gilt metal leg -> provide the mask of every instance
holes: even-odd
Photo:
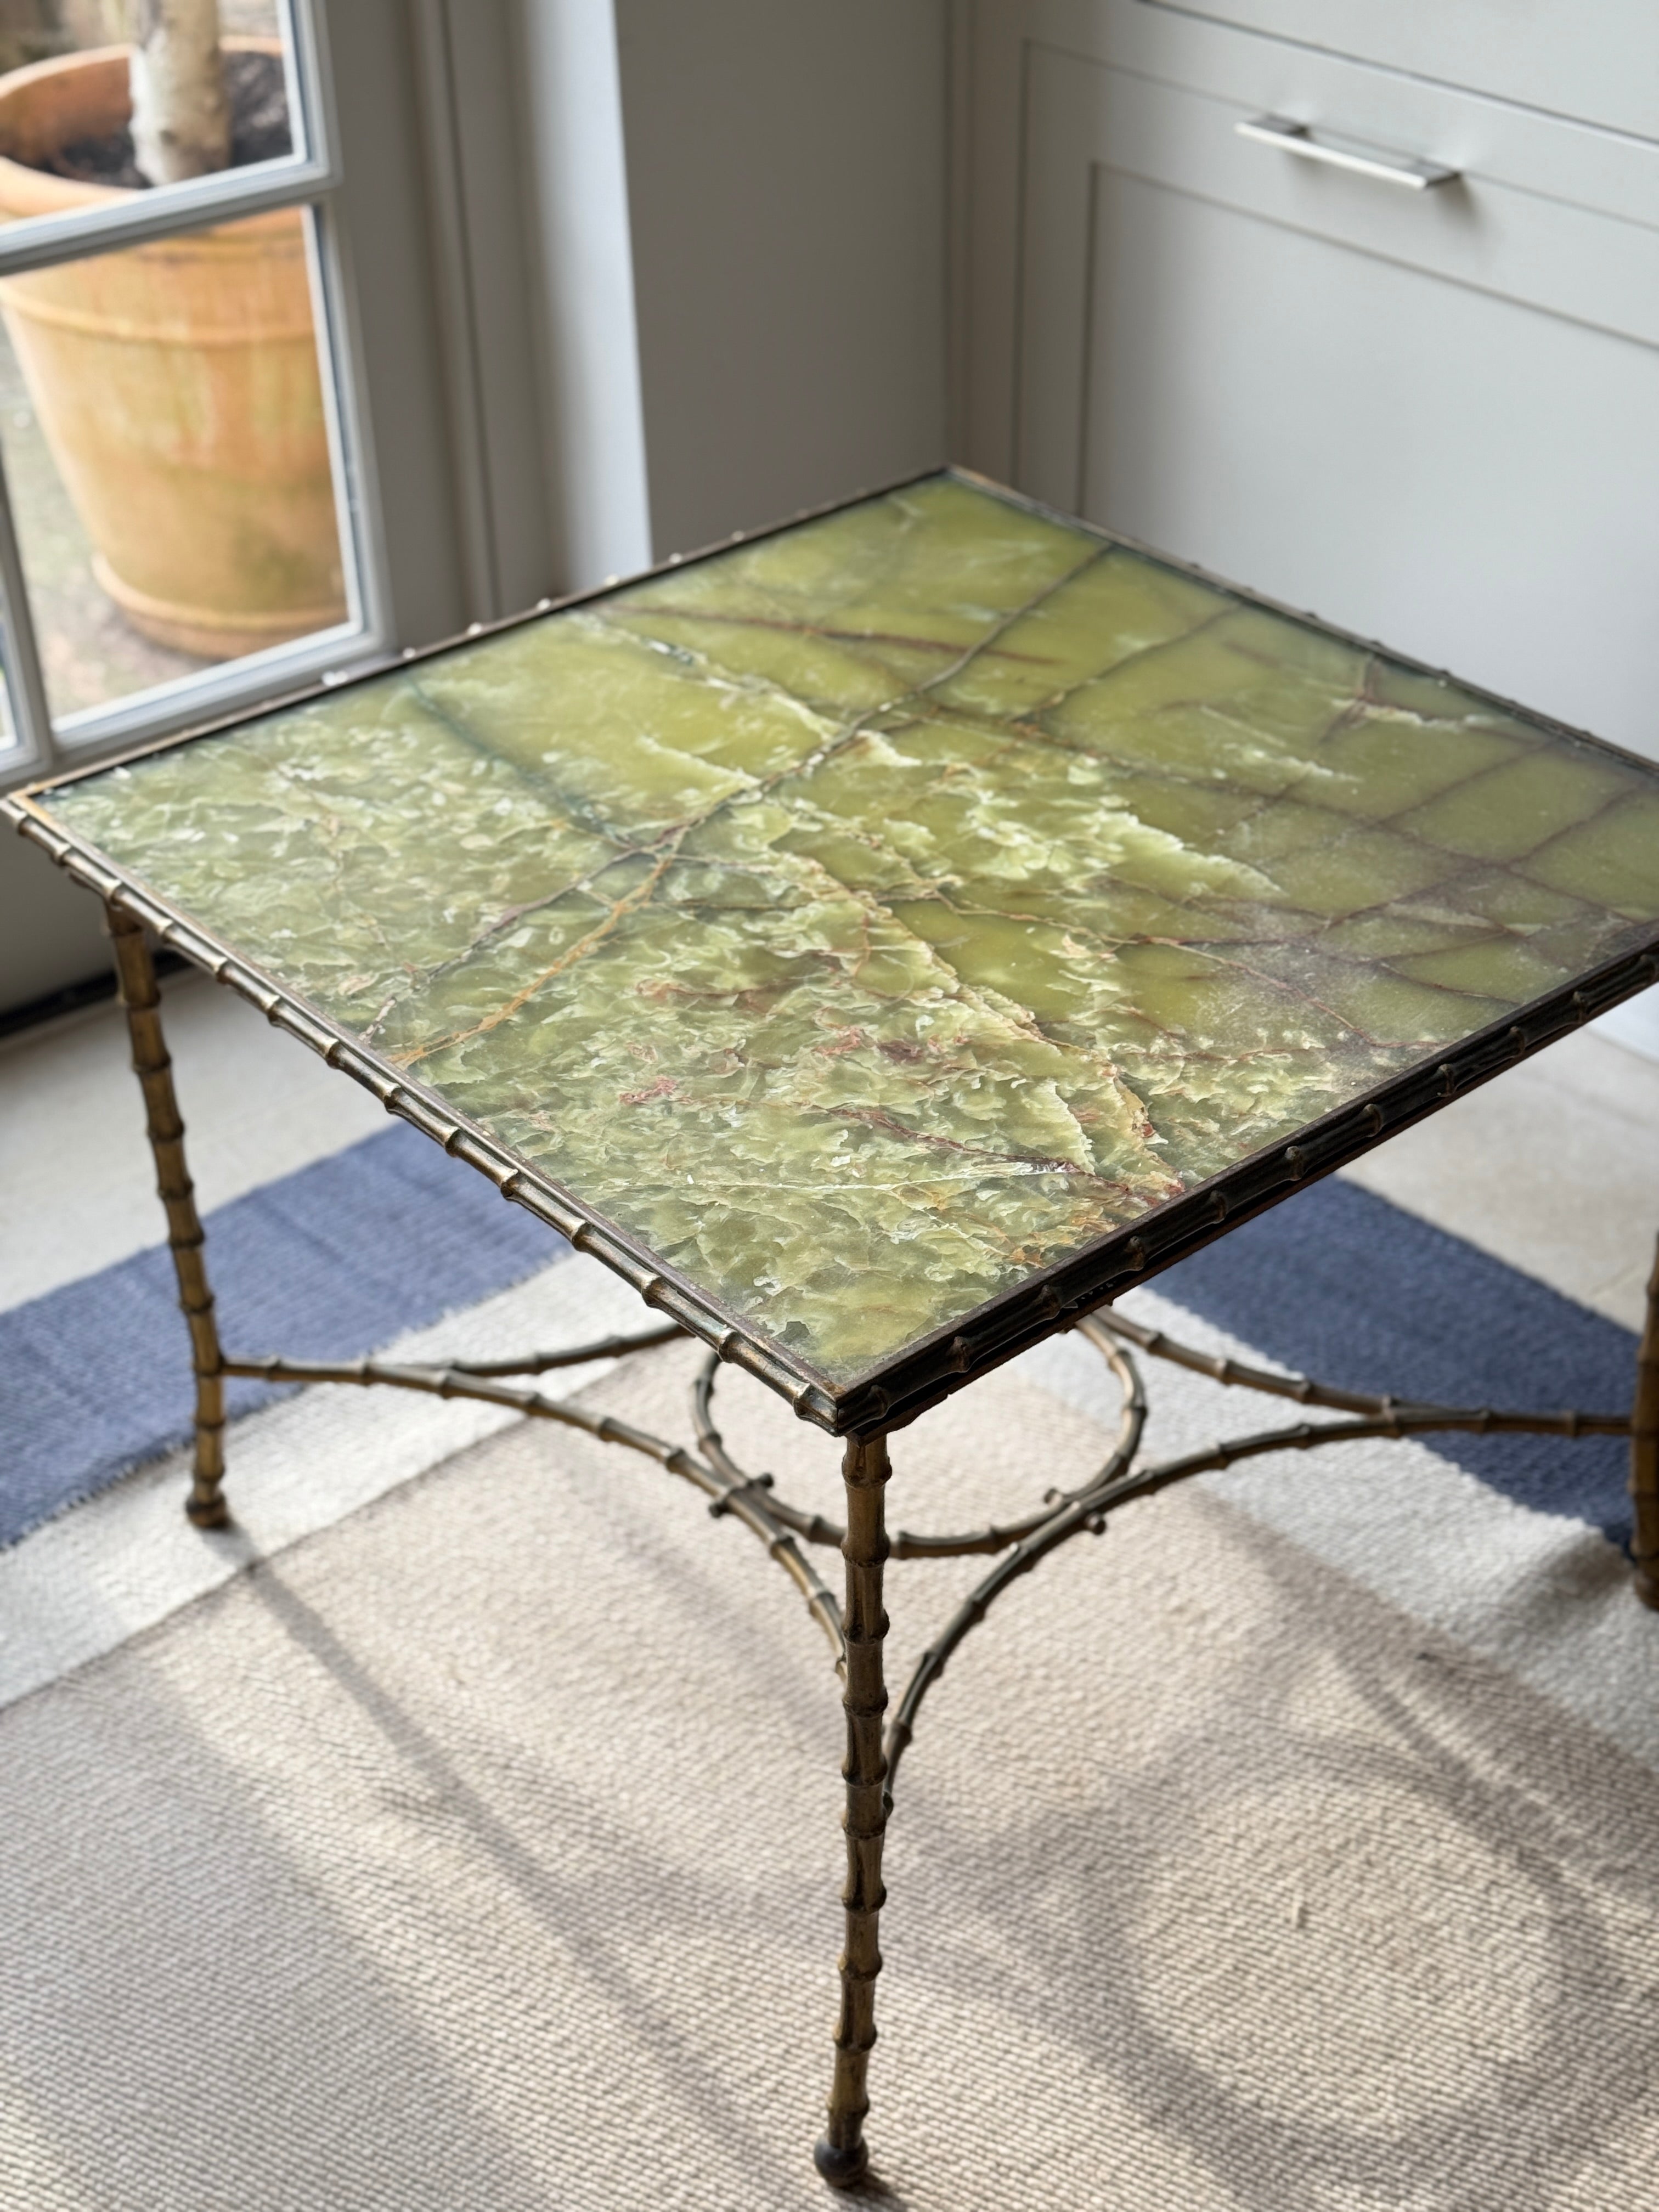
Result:
[[[1632,1553],[1637,1595],[1649,1606],[1659,1609],[1659,1255],[1648,1285],[1645,1324],[1638,1352],[1636,1389],[1631,1423],[1630,1489],[1633,1510]]]
[[[133,1066],[143,1090],[148,1134],[155,1160],[158,1190],[164,1206],[180,1304],[189,1327],[196,1382],[193,1478],[185,1510],[191,1522],[202,1528],[222,1526],[229,1517],[222,1492],[224,1407],[223,1362],[204,1255],[204,1240],[184,1152],[184,1127],[178,1109],[160,1014],[160,996],[153,964],[141,925],[124,910],[110,904],[105,908],[131,1043]]]
[[[887,1698],[884,1672],[884,1641],[888,1623],[883,1605],[883,1574],[889,1547],[884,1525],[884,1487],[890,1470],[884,1437],[851,1438],[843,1462],[846,1501],[844,1636],[846,1739],[844,1826],[847,1852],[844,1946],[839,1964],[842,1986],[827,2130],[814,2153],[819,2173],[836,2187],[854,2186],[866,2173],[868,2161],[863,2131],[869,2054],[875,2041],[874,1992],[881,1965],[878,1919],[884,1899],[881,1865],[886,1812],[883,1721]]]

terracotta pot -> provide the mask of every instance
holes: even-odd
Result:
[[[230,659],[345,620],[347,611],[301,212],[286,210],[3,280],[0,307],[52,454],[94,548],[96,578],[136,628],[162,644],[208,659]],[[127,47],[106,47],[52,60],[0,77],[0,219],[11,220],[135,197],[125,189],[80,184],[26,165],[30,157],[123,127],[130,115]],[[228,46],[276,52],[275,42],[240,39]]]

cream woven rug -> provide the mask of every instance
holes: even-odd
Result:
[[[0,2204],[9,2212],[781,2212],[827,2201],[808,2161],[827,2080],[840,1871],[837,1690],[817,1628],[751,1539],[645,1462],[543,1426],[512,1425],[253,1565],[0,1713]],[[1659,1644],[1598,1537],[1509,1508],[1414,1446],[1394,1445],[1147,1502],[1016,1586],[933,1692],[899,1784],[870,2136],[891,2212],[1308,2212],[1650,2207],[1659,2135]],[[1102,1451],[1071,1348],[994,1378],[896,1441],[893,1521],[961,1524],[1075,1476]],[[738,1382],[723,1420],[734,1449],[833,1507],[835,1449]],[[678,1346],[590,1385],[593,1398],[678,1434],[692,1354]],[[897,1653],[914,1655],[978,1568],[973,1561],[895,1568],[889,1586]],[[1252,1425],[1252,1408],[1156,1370],[1164,1438]],[[1406,1553],[1427,1564],[1420,1605],[1400,1601]]]

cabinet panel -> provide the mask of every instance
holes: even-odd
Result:
[[[1018,77],[1023,52],[1042,49],[1099,62],[1128,76],[1293,118],[1318,131],[1373,137],[1381,146],[1448,164],[1476,179],[1659,227],[1659,112],[1652,137],[1633,137],[1290,40],[1261,36],[1218,21],[1142,0],[993,0],[990,13],[979,18],[976,43],[982,106],[998,78]]]
[[[1395,0],[1139,0],[1163,13],[1207,18],[1387,66],[1536,108],[1653,138],[1659,138],[1659,13],[1648,0],[1603,0],[1592,10],[1577,0],[1453,0],[1453,5]]]
[[[1093,324],[1085,407],[1082,507],[1090,515],[1352,628],[1658,756],[1659,437],[1630,433],[1659,420],[1659,356],[1642,346],[1104,169],[1097,172]]]
[[[1250,110],[1036,48],[1029,54],[1018,458],[1018,480],[1042,496],[1656,757],[1659,745],[1659,237],[1643,228],[1485,183],[1459,188],[1462,204],[1304,166],[1237,137],[1232,125]]]

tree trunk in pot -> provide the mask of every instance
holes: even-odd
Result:
[[[223,83],[217,0],[131,0],[134,42],[131,64],[132,102],[131,129],[137,166],[152,185],[161,185],[212,173],[229,166],[231,113]]]

